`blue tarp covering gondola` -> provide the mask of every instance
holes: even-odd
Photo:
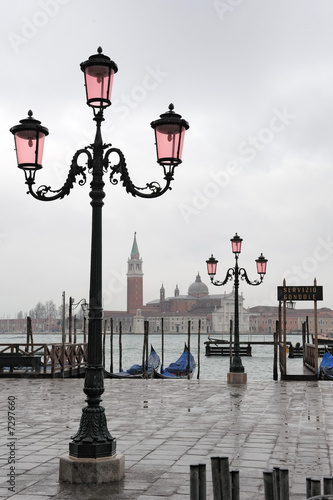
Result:
[[[136,364],[131,366],[128,370],[115,373],[110,373],[104,370],[104,374],[106,378],[143,378],[143,366]],[[160,364],[160,357],[151,345],[151,351],[148,358],[148,376],[151,377],[156,369],[157,370]]]
[[[319,379],[322,380],[333,380],[333,357],[329,352],[325,352],[319,368]]]
[[[183,352],[179,359],[175,362],[171,363],[167,368],[163,369],[163,366],[161,366],[161,375],[165,378],[182,378],[187,377],[188,357],[188,348],[186,344]],[[194,357],[190,352],[190,376],[192,377],[195,364]]]

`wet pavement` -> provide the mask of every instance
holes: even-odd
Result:
[[[190,500],[190,464],[206,463],[207,469],[207,499],[212,499],[210,457],[215,456],[228,456],[231,470],[239,470],[241,500],[264,499],[263,471],[274,467],[289,468],[290,499],[305,499],[306,477],[321,478],[332,475],[333,431],[333,381],[298,382],[250,381],[244,386],[234,386],[222,381],[206,380],[118,380],[106,379],[103,399],[109,430],[117,439],[117,451],[125,455],[125,478],[119,482],[106,485],[73,485],[59,482],[59,457],[68,454],[69,437],[77,432],[85,397],[82,379],[29,380],[25,379],[0,379],[1,400],[0,411],[0,498],[15,500],[86,500],[90,499],[111,500]],[[15,404],[15,427],[8,420],[8,401]],[[14,491],[8,489],[12,482]]]

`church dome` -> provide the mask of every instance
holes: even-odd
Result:
[[[195,282],[190,285],[188,289],[188,295],[190,295],[198,298],[209,294],[208,288],[201,280],[200,274],[198,273],[196,277],[196,278]]]

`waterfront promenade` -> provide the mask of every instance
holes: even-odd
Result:
[[[125,455],[126,476],[121,482],[107,485],[69,485],[58,481],[59,457],[67,454],[70,437],[77,431],[84,399],[82,379],[31,380],[27,379],[1,379],[0,384],[0,454],[1,458],[0,497],[15,500],[108,500],[189,500],[190,464],[207,463],[207,499],[212,500],[210,456],[229,456],[230,469],[239,469],[241,500],[263,500],[263,470],[275,467],[289,468],[290,496],[292,500],[305,499],[306,477],[321,478],[332,474],[333,434],[333,381],[296,382],[250,381],[244,386],[232,386],[221,380],[106,380],[103,401],[111,434],[117,438],[117,451]],[[8,434],[7,397],[15,397],[15,444],[11,453],[9,443],[13,443],[13,437]],[[8,490],[9,460],[10,455],[15,457],[15,492]]]

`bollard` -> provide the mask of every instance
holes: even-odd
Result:
[[[190,465],[190,500],[199,500],[199,466],[197,465]]]
[[[264,488],[265,500],[275,500],[274,496],[273,477],[273,471],[271,470],[265,470],[263,473],[264,484]]]
[[[306,480],[306,499],[309,499],[311,496],[311,477],[307,477]]]
[[[289,500],[289,470],[284,468],[280,468],[279,472],[280,492],[280,500]]]
[[[333,477],[329,476],[331,477],[324,477],[323,480],[323,491],[324,495],[331,494],[333,493]]]
[[[231,500],[240,500],[240,496],[239,477],[239,472],[238,470],[234,470],[230,472],[231,480]]]
[[[206,500],[206,464],[199,464],[199,500]]]
[[[311,497],[316,496],[321,494],[321,487],[320,480],[318,479],[313,479],[312,477],[311,482]]]
[[[211,457],[212,480],[213,486],[213,496],[214,500],[231,500],[231,490],[230,477],[228,457]]]
[[[190,500],[206,500],[206,464],[200,464],[198,465],[190,465]]]
[[[273,484],[274,500],[280,500],[280,480],[279,467],[274,467],[273,470]]]

